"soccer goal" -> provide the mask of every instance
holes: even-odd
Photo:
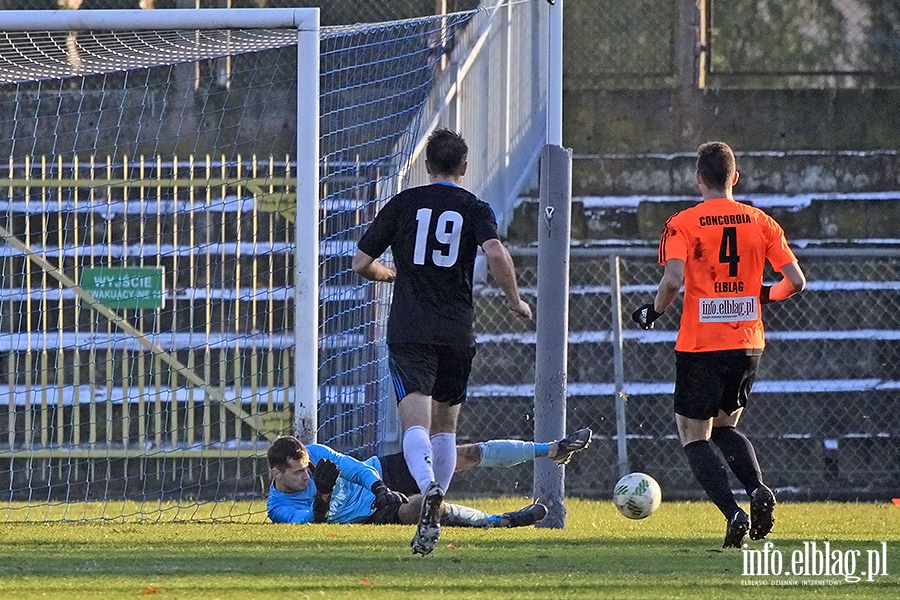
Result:
[[[348,268],[360,231],[397,187],[398,173],[414,151],[425,104],[455,34],[473,18],[471,12],[392,23],[319,28],[318,9],[137,10],[133,11],[4,11],[0,47],[0,136],[4,214],[0,215],[0,421],[0,484],[7,492],[6,520],[159,519],[251,519],[263,515],[268,441],[287,431],[328,443],[345,452],[374,453],[382,436],[384,401],[391,400],[383,370],[384,290],[353,277]]]

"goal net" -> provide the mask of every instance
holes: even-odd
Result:
[[[397,176],[414,151],[424,107],[443,57],[475,13],[468,12],[400,22],[321,28],[312,9],[77,11],[52,26],[47,13],[2,11],[7,24],[0,36],[0,144],[2,148],[0,236],[0,483],[8,498],[5,520],[162,519],[262,519],[268,482],[265,452],[274,436],[295,431],[357,456],[379,451],[386,402],[393,402],[385,382],[381,326],[386,308],[383,289],[362,282],[348,271],[356,240],[381,203],[396,190]],[[126,30],[141,21],[142,31]]]

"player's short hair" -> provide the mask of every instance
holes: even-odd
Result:
[[[267,458],[270,469],[279,468],[283,469],[289,466],[288,460],[292,459],[300,461],[308,457],[308,452],[305,446],[295,436],[282,436],[273,441],[267,452]]]
[[[732,150],[725,142],[711,141],[699,146],[698,151],[696,171],[708,187],[715,189],[724,189],[731,184],[736,170],[736,160]]]
[[[426,148],[426,160],[430,167],[430,171],[439,175],[455,175],[467,160],[468,148],[466,143],[460,134],[448,129],[440,129],[431,133],[428,138]]]

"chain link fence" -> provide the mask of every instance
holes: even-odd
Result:
[[[900,313],[896,310],[900,288],[900,250],[894,249],[806,249],[796,251],[809,280],[808,291],[787,301],[766,306],[767,345],[751,400],[739,427],[755,444],[767,483],[795,495],[812,497],[863,496],[894,487],[900,478]],[[636,249],[573,248],[570,285],[567,431],[590,426],[595,433],[594,444],[567,467],[568,492],[588,496],[607,496],[620,473],[620,457],[617,452],[616,403],[625,410],[627,470],[648,472],[658,479],[668,497],[690,497],[701,493],[683,456],[674,423],[671,400],[674,386],[674,347],[681,304],[676,303],[650,332],[638,329],[629,319],[631,310],[653,298],[662,270],[656,262],[656,248]],[[497,290],[485,286],[478,294],[479,348],[472,376],[471,397],[461,416],[460,436],[471,440],[502,436],[532,439],[535,339],[534,329],[513,322]],[[490,476],[463,474],[454,479],[454,490],[502,492],[531,490],[531,465],[495,471]],[[536,252],[519,250],[516,260],[527,297],[535,303]],[[620,294],[622,310],[622,353],[615,351],[613,295]],[[616,382],[616,360],[621,360],[625,380]],[[618,288],[613,275],[617,263],[620,272]],[[765,280],[776,281],[776,273],[768,272]]]
[[[754,87],[850,87],[896,85],[900,54],[900,5],[894,0],[798,0],[786,3],[780,0],[702,0],[697,11],[697,0],[680,0],[665,3],[652,0],[567,0],[565,5],[566,89],[627,89],[677,86],[677,49],[687,35],[687,47],[706,51],[706,86],[712,88]]]
[[[677,50],[686,35],[690,44],[708,52],[705,68],[708,87],[798,87],[896,85],[900,56],[900,4],[893,0],[711,0],[701,0],[697,17],[697,0],[567,0],[565,7],[565,87],[570,90],[672,87],[678,85]],[[246,8],[262,7],[275,8],[320,6],[322,25],[386,21],[465,11],[494,3],[475,0],[380,0],[364,2],[353,0],[112,0],[4,0],[0,9],[19,10],[93,9]]]

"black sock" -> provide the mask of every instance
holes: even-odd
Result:
[[[725,458],[727,464],[743,485],[748,495],[757,489],[762,483],[762,475],[753,446],[747,438],[733,427],[713,427],[711,440],[718,446]]]
[[[693,473],[700,484],[710,499],[719,509],[728,520],[740,509],[730,489],[727,470],[723,462],[713,449],[708,441],[703,440],[690,443],[683,448]]]

